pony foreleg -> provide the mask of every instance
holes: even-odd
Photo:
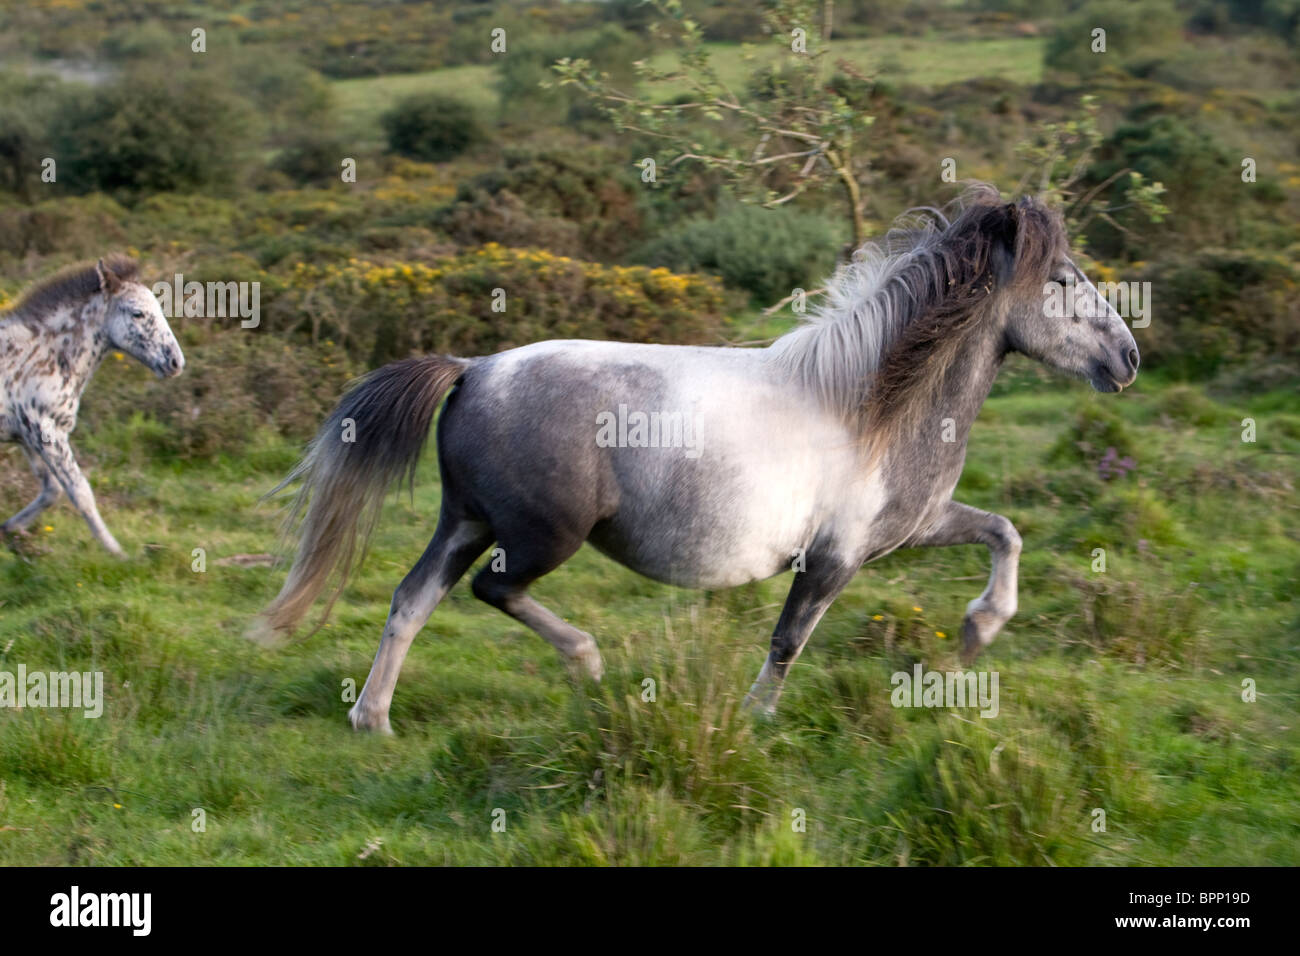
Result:
[[[89,483],[78,466],[66,436],[61,436],[53,441],[39,445],[39,454],[44,463],[58,481],[73,504],[82,515],[96,539],[112,554],[119,558],[127,558],[126,554],[104,523],[97,509],[95,498]]]
[[[395,591],[381,642],[363,689],[348,715],[354,729],[392,733],[389,712],[396,683],[406,655],[415,636],[424,625],[440,601],[491,541],[491,534],[483,524],[449,519],[444,514],[433,538],[422,556]]]
[[[24,444],[23,449],[29,460],[33,473],[41,484],[41,489],[36,498],[20,511],[0,526],[0,533],[11,534],[24,531],[38,515],[49,507],[58,499],[59,487],[56,480],[39,456],[31,451]]]
[[[857,568],[833,564],[817,568],[819,560],[809,557],[807,570],[798,571],[773,634],[769,656],[744,701],[746,709],[766,715],[773,715],[788,671],[803,649],[819,621],[841,590],[850,582]]]
[[[992,566],[988,583],[982,594],[968,604],[963,624],[963,660],[968,666],[983,648],[989,645],[1003,626],[1017,611],[1017,584],[1018,562],[1022,544],[1021,538],[1012,523],[1005,516],[980,510],[954,501],[949,501],[934,524],[926,531],[907,542],[907,547],[938,546],[975,543],[983,543],[989,548]]]

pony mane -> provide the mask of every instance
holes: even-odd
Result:
[[[29,318],[40,318],[68,303],[82,300],[100,291],[100,281],[95,260],[68,265],[33,285],[3,314],[7,317],[18,316]],[[105,267],[123,281],[139,281],[139,265],[135,260],[121,254],[111,254],[104,257]]]
[[[994,187],[976,182],[943,209],[920,207],[901,215],[882,239],[864,244],[827,282],[825,297],[800,325],[770,346],[772,360],[819,400],[824,407],[869,434],[897,429],[920,400],[933,393],[968,335],[990,317],[1001,291],[1031,292],[1047,281],[1053,261],[1068,249],[1062,220],[1032,197],[1005,204]]]

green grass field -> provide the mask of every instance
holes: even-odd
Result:
[[[369,78],[334,81],[332,85],[336,99],[338,124],[341,129],[359,137],[362,144],[373,145],[383,142],[379,119],[382,113],[403,98],[414,94],[436,92],[456,97],[473,106],[477,113],[485,117],[495,115],[498,107],[498,96],[494,85],[495,71],[491,66],[465,65],[420,73],[398,74]]]
[[[1294,489],[1300,428],[1292,396],[1276,393],[1220,405],[1198,389],[1144,379],[1122,396],[1100,396],[1022,365],[1007,370],[976,426],[958,499],[1008,514],[1024,536],[1019,613],[978,666],[1000,673],[1000,714],[990,720],[964,709],[894,709],[889,675],[914,665],[953,670],[963,606],[984,587],[988,556],[978,547],[898,553],[864,570],[827,615],[791,676],[778,718],[754,725],[737,707],[760,664],[790,576],[711,595],[674,589],[643,580],[587,549],[534,589],[540,600],[596,635],[609,669],[603,685],[575,684],[544,641],[456,587],[416,641],[396,689],[393,739],[354,734],[346,721],[345,681],[364,682],[393,589],[430,537],[440,489],[428,455],[413,499],[391,500],[369,558],[321,632],[268,652],[241,638],[249,619],[278,588],[284,570],[220,565],[220,558],[272,549],[277,512],[257,500],[293,461],[297,449],[269,441],[239,462],[153,462],[139,450],[139,420],[80,440],[107,521],[134,557],[120,564],[101,552],[65,501],[49,514],[22,556],[0,551],[0,669],[102,670],[108,703],[99,720],[62,710],[0,710],[0,864],[634,864],[1300,864],[1294,824],[1300,801],[1296,591],[1300,568]],[[1131,443],[1137,471],[1107,482],[1095,474],[1096,446],[1078,461],[1068,433],[1080,419],[1099,423],[1096,434]],[[14,512],[33,489],[0,483],[0,506]],[[1239,440],[1244,416],[1256,419],[1258,442]],[[1093,548],[1107,550],[1107,572],[1091,571]],[[1257,683],[1257,701],[1242,702],[1244,678]],[[192,571],[194,548],[206,550],[206,572]],[[655,681],[656,700],[642,700],[645,679]],[[102,376],[147,373],[116,366]]]
[[[831,40],[828,58],[832,64],[842,58],[867,75],[884,74],[894,83],[902,85],[937,86],[978,77],[999,77],[1018,83],[1038,83],[1042,73],[1043,40],[1036,38],[1003,38],[957,39],[950,37],[906,37],[893,35],[868,38]],[[713,65],[722,81],[733,87],[741,87],[757,63],[772,62],[783,54],[773,45],[744,45],[708,43]],[[661,53],[650,59],[651,64],[660,70],[670,70],[677,64],[673,53]]]
[[[955,40],[941,37],[923,38],[884,36],[876,38],[831,41],[831,61],[843,58],[868,75],[882,73],[895,83],[935,87],[975,77],[996,76],[1019,83],[1037,83],[1042,73],[1042,40],[1038,38],[1010,38]],[[416,93],[437,92],[464,100],[483,118],[495,116],[499,108],[493,66],[466,65],[425,72],[336,81],[332,85],[336,96],[340,128],[357,137],[362,144],[370,146],[382,142],[378,116],[402,98]],[[740,86],[757,61],[773,60],[778,54],[767,46],[709,43],[713,64],[723,82]],[[671,54],[659,54],[649,61],[656,69],[671,70],[676,62]],[[671,84],[665,84],[659,92],[666,100],[679,90]]]

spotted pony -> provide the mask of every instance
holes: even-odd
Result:
[[[120,350],[141,362],[163,379],[179,375],[184,366],[183,354],[153,292],[138,281],[138,265],[128,258],[114,255],[98,261],[71,266],[31,287],[11,308],[0,312],[0,442],[17,442],[22,448],[41,487],[36,499],[0,526],[4,537],[23,534],[36,518],[56,501],[62,489],[85,519],[97,540],[116,557],[127,556],[100,516],[90,485],[77,464],[68,438],[76,424],[81,395],[98,365],[111,350]]]

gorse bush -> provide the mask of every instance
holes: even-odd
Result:
[[[461,100],[437,93],[428,93],[408,97],[380,118],[390,150],[401,155],[431,162],[440,162],[456,157],[484,137],[473,108]]]
[[[682,343],[716,341],[730,302],[716,279],[642,267],[604,266],[538,250],[512,249],[492,244],[434,263],[375,263],[354,259],[344,267],[299,265],[272,313],[273,325],[287,331],[313,324],[319,334],[333,336],[355,356],[373,365],[421,352],[446,352],[464,355],[482,354],[550,338],[585,338]]]
[[[544,247],[557,254],[604,260],[618,257],[642,231],[642,218],[638,205],[638,189],[629,173],[611,172],[611,164],[599,155],[518,149],[506,151],[502,165],[459,184],[453,201],[439,212],[434,222],[460,244],[471,246],[496,241],[504,245]]]
[[[834,267],[838,243],[832,226],[824,217],[785,208],[767,209],[749,205],[734,205],[724,208],[715,218],[696,218],[641,247],[634,255],[635,260],[684,272],[707,272],[719,275],[728,286],[748,292],[761,302],[772,302],[790,294],[794,287],[814,288]]]

